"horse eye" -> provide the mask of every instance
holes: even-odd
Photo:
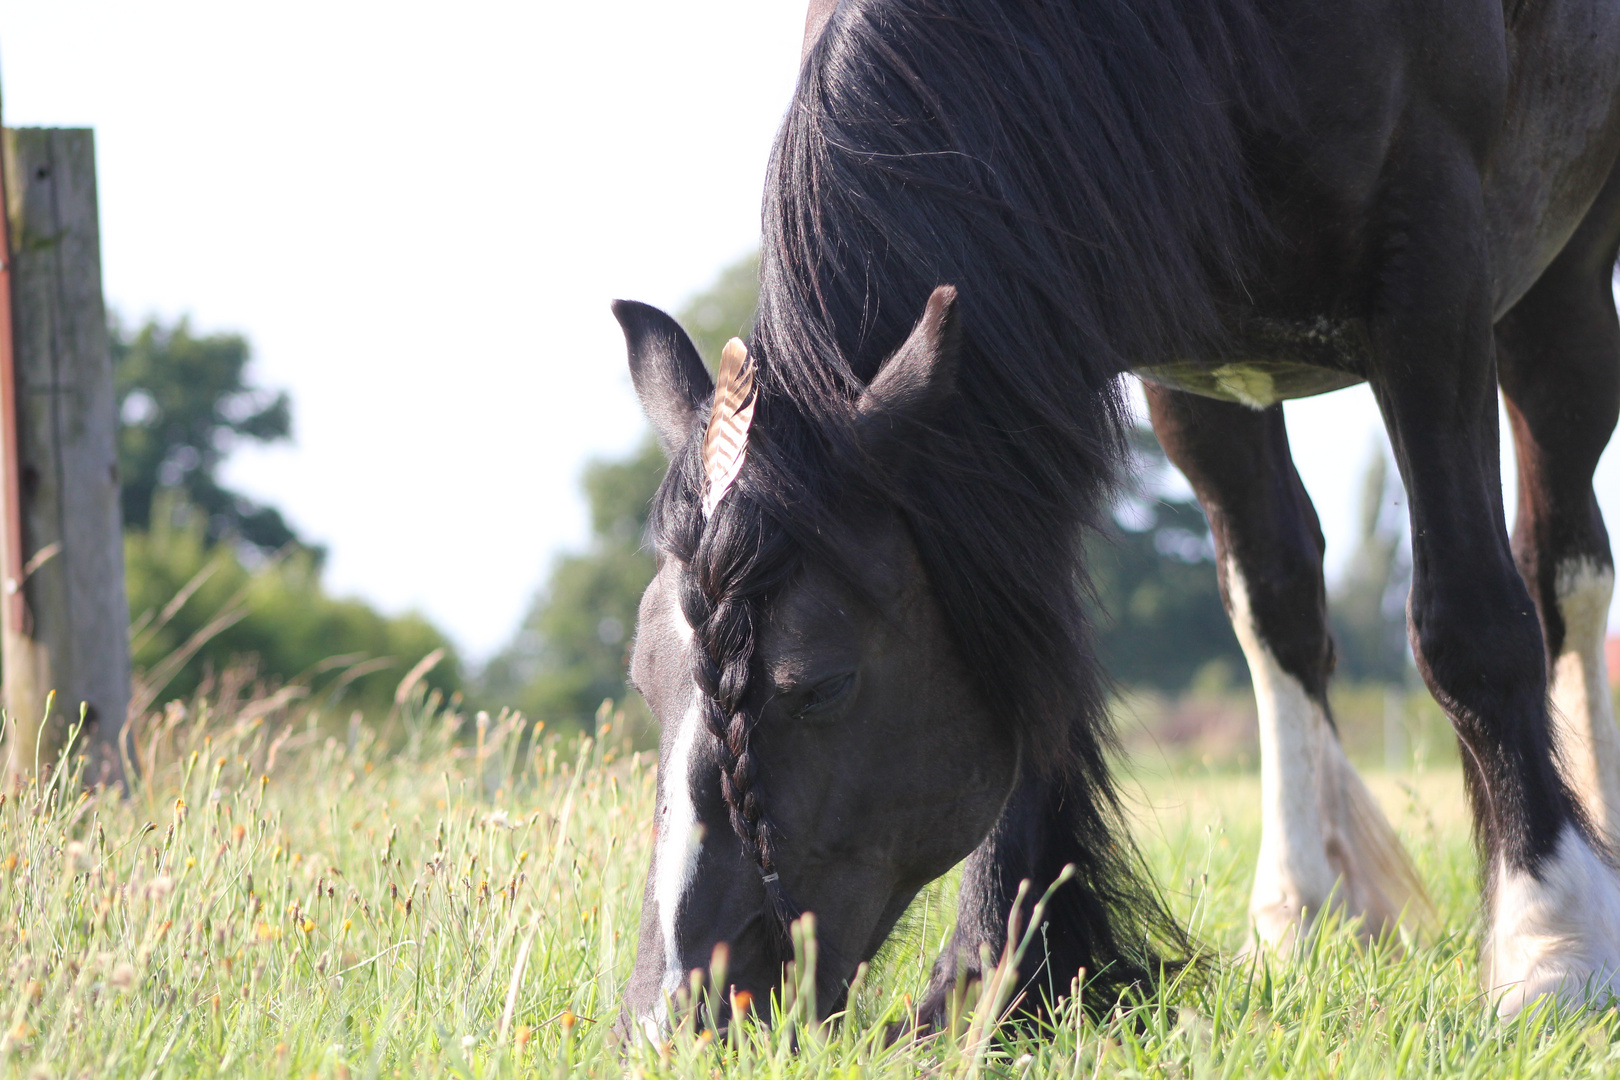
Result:
[[[796,717],[806,717],[825,712],[841,702],[855,683],[855,672],[847,672],[821,681],[809,687],[793,712]]]

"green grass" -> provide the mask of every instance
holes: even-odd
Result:
[[[1374,782],[1431,886],[1443,923],[1427,941],[1363,947],[1345,927],[1324,927],[1289,957],[1255,965],[1236,958],[1257,835],[1255,778],[1185,769],[1138,777],[1136,809],[1142,847],[1179,912],[1226,960],[1205,987],[1170,987],[1155,1001],[1122,1005],[1100,1026],[1066,1011],[1044,1039],[969,1017],[955,1036],[885,1047],[880,1031],[915,999],[951,919],[949,881],[920,897],[904,931],[870,968],[846,1019],[822,1029],[803,1025],[804,1002],[787,1006],[796,1019],[772,1029],[738,1024],[722,1046],[682,1029],[665,1046],[614,1050],[608,1032],[632,958],[653,813],[654,763],[589,740],[525,739],[511,721],[455,727],[419,700],[391,725],[391,746],[360,725],[339,736],[249,703],[221,716],[172,708],[135,737],[146,778],[127,799],[81,795],[68,777],[9,791],[0,813],[0,1073],[19,1076],[214,1076],[288,1077],[586,1075],[610,1077],[1123,1076],[1495,1076],[1620,1072],[1615,1013],[1546,1013],[1498,1024],[1478,987],[1475,877],[1455,773]]]

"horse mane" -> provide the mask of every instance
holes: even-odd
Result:
[[[807,55],[768,169],[759,308],[750,348],[759,364],[759,402],[743,475],[711,521],[700,515],[701,471],[690,450],[673,464],[653,508],[654,543],[692,565],[685,611],[727,689],[725,733],[746,735],[752,629],[735,625],[704,632],[710,613],[765,604],[804,556],[834,559],[852,491],[899,508],[978,691],[1023,741],[1026,762],[1064,785],[1071,827],[1097,862],[1079,872],[1121,983],[1153,977],[1144,937],[1185,944],[1136,875],[1106,760],[1111,745],[1106,679],[1096,660],[1080,545],[1101,520],[1127,451],[1120,374],[1147,358],[1211,356],[1221,350],[1223,298],[1240,284],[1266,231],[1250,190],[1244,147],[1277,122],[1271,103],[1285,101],[1275,49],[1252,0],[842,0]],[[964,339],[953,400],[901,462],[870,461],[854,441],[853,402],[919,319],[932,288],[955,285]]]

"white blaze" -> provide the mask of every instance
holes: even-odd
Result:
[[[690,704],[682,716],[667,760],[660,766],[664,801],[658,826],[654,860],[654,895],[664,947],[665,967],[663,986],[666,995],[672,995],[686,984],[687,974],[683,967],[676,936],[677,919],[696,870],[702,835],[691,790],[692,758],[701,726],[702,694],[694,685]],[[690,644],[693,632],[677,606],[672,604],[673,622],[683,643]],[[668,1020],[665,1001],[659,1000],[652,1019],[660,1027]]]
[[[1606,831],[1611,841],[1620,837],[1620,730],[1615,725],[1603,644],[1614,583],[1613,570],[1591,559],[1580,557],[1559,565],[1555,585],[1558,607],[1565,629],[1562,646],[1551,671],[1551,719],[1564,777],[1586,809],[1594,826]]]

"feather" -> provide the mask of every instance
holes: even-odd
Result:
[[[708,484],[703,507],[705,517],[710,517],[740,472],[745,457],[748,434],[755,408],[754,380],[755,366],[743,342],[734,337],[724,346],[709,421],[702,445],[703,461]]]

